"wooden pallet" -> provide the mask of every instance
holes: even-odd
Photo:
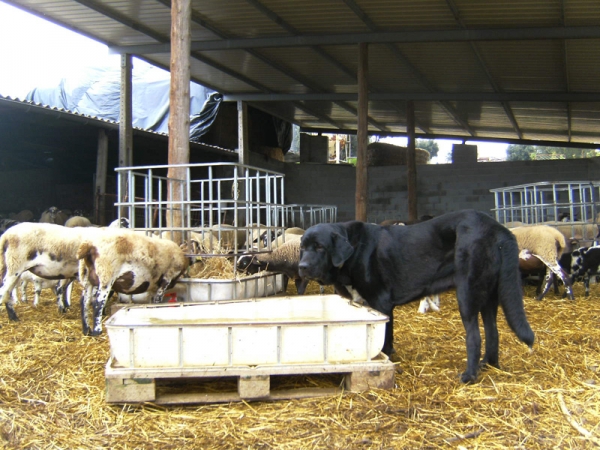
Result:
[[[106,380],[106,402],[111,403],[132,403],[151,402],[160,404],[207,403],[258,400],[274,400],[335,395],[345,390],[353,392],[362,392],[373,388],[390,389],[394,387],[395,366],[383,353],[371,361],[364,362],[332,364],[304,364],[244,367],[163,368],[137,369],[113,367],[112,359],[108,361],[105,372]],[[186,382],[208,379],[223,379],[232,377],[237,379],[237,389],[225,392],[205,392],[161,393],[156,386],[163,380],[179,380]],[[304,387],[281,390],[271,390],[271,376],[288,376],[301,375],[322,376],[336,374],[344,375],[344,388],[338,387]]]

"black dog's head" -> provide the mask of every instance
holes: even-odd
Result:
[[[346,231],[342,224],[318,224],[308,229],[303,236],[301,240],[301,244],[299,268],[299,275],[303,278],[315,280],[324,285],[333,284],[335,281],[335,275],[338,269],[350,258],[354,251],[353,247],[348,240]]]

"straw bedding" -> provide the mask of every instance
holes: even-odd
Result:
[[[9,324],[3,310],[0,319],[0,446],[6,448],[196,448],[235,449],[410,448],[527,448],[591,448],[600,443],[600,286],[592,286],[592,297],[584,299],[582,286],[576,286],[577,301],[571,302],[549,294],[542,302],[533,301],[533,292],[527,289],[526,310],[537,339],[532,353],[512,335],[499,313],[501,370],[488,369],[477,384],[464,386],[457,379],[465,364],[464,334],[453,293],[442,295],[441,313],[416,314],[418,303],[396,308],[395,345],[401,358],[395,389],[299,400],[208,405],[162,407],[157,405],[119,406],[105,404],[104,368],[110,352],[106,333],[98,338],[82,337],[78,305],[61,317],[49,292],[36,310],[28,304],[16,306],[22,322]],[[317,386],[331,382],[332,378],[308,377],[301,382]],[[310,293],[318,294],[318,286],[310,284]],[[296,294],[292,286],[288,294]]]

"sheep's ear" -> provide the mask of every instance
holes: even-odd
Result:
[[[331,256],[332,262],[335,267],[340,268],[350,257],[353,253],[354,249],[347,239],[343,236],[335,232],[332,236],[332,244]]]

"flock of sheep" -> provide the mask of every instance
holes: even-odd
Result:
[[[81,300],[82,326],[84,335],[99,335],[102,331],[102,316],[105,304],[111,292],[133,294],[145,292],[156,302],[160,302],[164,293],[187,269],[189,261],[184,252],[176,243],[167,239],[154,238],[120,227],[122,222],[116,221],[108,227],[80,226],[86,221],[80,221],[78,227],[73,221],[64,225],[49,223],[22,222],[13,224],[0,236],[0,274],[2,278],[0,289],[0,303],[5,305],[10,320],[17,321],[18,317],[14,308],[16,301],[15,288],[24,274],[28,277],[38,277],[45,280],[58,280],[57,297],[59,311],[63,312],[71,305],[66,290],[75,279],[79,279],[83,289]]]
[[[153,237],[124,228],[128,224],[116,221],[108,227],[95,227],[86,217],[61,217],[59,209],[52,207],[43,213],[39,223],[4,218],[0,223],[0,274],[2,281],[0,288],[0,303],[5,305],[10,320],[19,320],[14,308],[17,298],[17,287],[24,302],[27,283],[35,283],[34,307],[38,305],[40,290],[50,287],[56,288],[58,309],[63,313],[70,305],[69,289],[73,280],[78,279],[82,286],[81,309],[83,334],[96,336],[102,332],[102,314],[107,301],[112,292],[129,295],[145,293],[147,298],[160,303],[164,294],[186,271],[190,261],[181,247],[170,240]],[[594,224],[572,225],[539,225],[507,224],[517,239],[520,251],[519,260],[523,275],[535,274],[545,281],[543,288],[539,285],[536,299],[541,300],[557,278],[563,282],[566,296],[573,300],[572,282],[583,279],[588,294],[590,276],[596,274],[600,261],[600,246],[572,248],[576,239],[589,234],[598,235],[598,226]],[[309,282],[299,277],[300,241],[305,230],[299,228],[288,228],[283,236],[276,237],[268,246],[265,232],[252,237],[252,247],[255,251],[237,258],[236,267],[237,272],[250,274],[266,271],[283,273],[285,278],[294,280],[299,295],[303,295]],[[198,248],[206,248],[218,240],[220,245],[226,248],[247,240],[237,229],[222,232],[221,227],[219,233],[191,233],[192,254]],[[439,309],[439,298],[434,297],[421,300],[419,312]],[[410,225],[397,221],[386,221],[385,225]],[[268,253],[255,253],[268,247],[273,249]],[[55,225],[57,221],[64,221],[64,225]]]

